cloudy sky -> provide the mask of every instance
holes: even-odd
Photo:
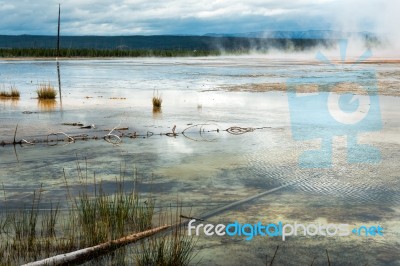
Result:
[[[39,34],[52,35],[56,34],[58,6],[61,2],[62,20],[62,35],[124,35],[141,34],[145,35],[164,34],[185,34],[200,35],[208,33],[235,33],[278,30],[323,30],[366,31],[384,34],[396,29],[400,17],[397,13],[400,8],[399,1],[385,0],[256,0],[209,0],[169,0],[159,1],[137,0],[56,0],[0,0],[0,34]]]

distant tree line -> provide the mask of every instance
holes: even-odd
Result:
[[[62,48],[60,51],[60,57],[64,57],[68,58],[73,57],[169,57],[192,56],[213,56],[220,55],[222,51],[216,50],[171,50],[135,49],[131,50],[109,49],[68,49]],[[12,48],[10,49],[0,48],[0,57],[6,58],[21,57],[56,57],[57,53],[56,49],[42,48]],[[246,53],[246,51],[228,51],[228,53]]]
[[[301,51],[311,49],[317,47],[331,47],[336,44],[336,40],[326,39],[293,39],[281,38],[277,39],[269,38],[218,37],[206,36],[174,36],[163,35],[159,36],[61,36],[60,40],[61,46],[60,57],[129,57],[152,56],[170,57],[179,56],[196,56],[219,55],[223,53],[234,54],[248,53],[250,51],[262,52],[263,53],[273,50],[290,51]],[[55,36],[15,35],[0,35],[0,57],[55,57],[57,40]]]

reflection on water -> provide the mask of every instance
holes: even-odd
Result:
[[[153,119],[161,119],[163,118],[162,114],[162,110],[161,107],[153,107],[152,116],[153,114]]]
[[[284,81],[287,78],[336,71],[325,66],[265,61],[256,58],[254,61],[230,58],[188,58],[183,59],[160,59],[63,61],[63,86],[68,88],[68,93],[63,92],[63,117],[56,112],[42,113],[57,110],[58,101],[38,101],[29,97],[32,87],[22,77],[54,81],[57,77],[54,62],[30,61],[12,62],[13,68],[0,63],[0,72],[14,77],[23,97],[13,110],[4,101],[0,117],[0,140],[12,140],[16,122],[20,122],[17,139],[28,136],[45,138],[49,133],[62,132],[72,135],[96,134],[102,137],[115,127],[128,129],[124,133],[133,137],[135,132],[142,137],[133,138],[123,137],[121,145],[113,145],[101,139],[71,142],[66,145],[48,146],[43,144],[15,146],[18,160],[12,146],[0,147],[0,175],[9,204],[17,207],[30,202],[33,190],[42,187],[44,202],[64,201],[66,194],[65,179],[73,192],[81,185],[77,177],[78,162],[87,165],[88,178],[93,173],[106,184],[115,181],[123,169],[127,180],[133,182],[135,174],[134,168],[138,170],[138,180],[134,183],[138,191],[151,194],[156,200],[157,208],[170,206],[179,198],[182,202],[184,214],[194,217],[228,204],[280,186],[288,183],[292,185],[210,218],[209,222],[273,222],[284,221],[305,223],[312,222],[381,225],[388,230],[383,238],[350,238],[294,237],[284,242],[276,238],[257,237],[250,242],[237,238],[200,236],[198,245],[200,264],[209,265],[265,264],[265,254],[271,258],[277,245],[281,246],[276,259],[277,265],[309,265],[316,256],[314,265],[326,265],[326,248],[335,264],[394,265],[399,264],[400,214],[400,184],[398,159],[400,155],[399,122],[399,97],[380,97],[384,127],[381,131],[368,134],[360,134],[360,142],[378,146],[383,156],[380,164],[347,164],[346,137],[333,139],[333,167],[329,169],[304,169],[297,167],[300,152],[321,146],[319,139],[295,142],[291,134],[288,95],[284,92],[227,92],[214,90],[222,86]],[[163,110],[151,110],[151,99],[155,88],[163,92]],[[226,130],[234,126],[245,128],[262,128],[239,135]],[[96,124],[96,129],[83,129],[61,123],[79,123],[86,125]],[[329,130],[329,126],[310,122],[309,130]],[[387,72],[398,66],[377,65],[378,72]],[[176,124],[176,137],[158,134],[171,132]],[[112,97],[127,98],[123,101],[111,101]],[[5,201],[0,200],[0,207],[5,207]]]
[[[54,111],[57,106],[57,101],[54,99],[39,99],[38,102],[38,106],[41,111],[45,111],[46,112],[50,111]]]
[[[58,79],[59,95],[60,107],[62,110],[62,95],[61,82],[60,67],[60,63],[57,59],[57,75]]]
[[[8,106],[10,106],[12,108],[18,107],[17,106],[19,102],[19,98],[4,98],[0,97],[0,105],[3,105],[4,108]]]

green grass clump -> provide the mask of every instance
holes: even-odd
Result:
[[[153,107],[154,109],[158,109],[161,108],[162,102],[162,98],[160,94],[159,96],[157,91],[157,94],[154,95],[153,93],[153,97],[152,99]]]
[[[20,93],[17,88],[13,85],[12,85],[9,90],[9,91],[4,90],[0,91],[0,98],[18,98],[20,97]]]
[[[186,235],[186,231],[184,226],[179,226],[174,229],[172,233],[161,236],[149,238],[142,241],[135,257],[136,265],[166,265],[189,265],[197,254],[194,252],[195,242],[192,236]]]
[[[53,86],[49,83],[41,83],[43,84],[39,84],[39,89],[38,87],[37,92],[36,90],[39,99],[55,99],[57,94],[57,92]]]
[[[137,194],[132,191],[128,193],[124,192],[122,186],[119,186],[118,190],[112,195],[105,193],[100,185],[95,197],[91,196],[85,191],[80,193],[79,197],[75,199],[77,214],[77,220],[81,230],[81,234],[86,236],[80,240],[82,246],[93,246],[107,241],[111,239],[117,239],[131,232],[138,232],[147,230],[151,228],[151,223],[153,215],[154,206],[152,201],[145,204],[139,198]]]

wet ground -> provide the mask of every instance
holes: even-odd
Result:
[[[137,190],[155,198],[157,208],[175,205],[178,198],[186,215],[196,217],[236,201],[276,188],[281,188],[263,196],[207,218],[206,222],[227,224],[236,221],[243,223],[295,223],[348,224],[352,227],[380,225],[385,229],[384,236],[359,236],[352,234],[346,237],[294,236],[284,241],[278,237],[257,237],[247,242],[243,236],[232,237],[200,236],[197,243],[199,253],[196,259],[203,265],[263,265],[272,259],[276,246],[280,246],[274,261],[277,265],[327,264],[326,249],[333,265],[400,265],[400,181],[399,177],[400,139],[400,102],[399,93],[400,65],[395,63],[333,66],[311,61],[277,60],[255,57],[232,57],[165,59],[60,60],[61,93],[54,102],[41,102],[36,99],[35,91],[38,83],[49,82],[59,90],[56,61],[0,61],[0,84],[16,86],[22,92],[19,100],[0,100],[0,142],[12,142],[17,124],[16,140],[41,143],[0,146],[0,177],[5,195],[0,202],[1,209],[18,209],[31,202],[32,190],[42,188],[44,198],[53,201],[64,201],[66,197],[66,181],[73,192],[81,185],[77,172],[78,164],[91,179],[94,174],[112,189],[112,182],[124,172],[127,187],[136,186]],[[48,134],[60,132],[73,136],[88,135],[99,139],[54,142],[56,136]],[[313,168],[321,156],[303,157],[303,151],[321,149],[325,155],[322,168]],[[102,139],[115,127],[125,129],[112,131],[123,139],[117,146]],[[351,136],[356,136],[356,143],[372,145],[380,152],[377,156],[365,145],[352,154]],[[164,101],[160,111],[153,111],[151,99],[158,91]],[[355,96],[358,104],[345,103],[336,95]],[[360,124],[348,123],[349,112]],[[171,133],[175,124],[177,136],[160,134]],[[242,127],[240,131],[226,130],[234,126]],[[342,124],[329,123],[331,116]],[[77,122],[91,128],[69,125]],[[308,101],[316,93],[322,97]],[[324,145],[321,139],[328,139],[329,145]],[[336,100],[340,102],[336,105],[328,105]]]

